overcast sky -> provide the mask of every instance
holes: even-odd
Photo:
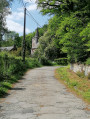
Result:
[[[12,5],[11,8],[11,12],[13,12],[9,15],[8,15],[6,20],[8,29],[12,31],[14,31],[20,34],[20,37],[23,33],[23,25],[24,19],[23,21],[24,17],[24,9],[22,3],[18,2],[16,1],[18,0],[15,0]],[[23,3],[28,2],[30,3],[27,3],[27,8],[30,12],[32,15],[40,25],[40,26],[44,26],[43,25],[48,23],[48,18],[49,20],[50,16],[42,16],[42,14],[41,14],[39,9],[37,9],[37,4],[36,6],[35,0],[30,0],[32,1],[28,0],[22,0],[25,2]],[[27,19],[26,22],[26,33],[28,33],[32,32],[37,28],[37,24],[34,22],[32,18],[27,15],[26,18]]]

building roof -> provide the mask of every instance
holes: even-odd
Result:
[[[11,51],[14,47],[15,46],[11,46],[9,47],[0,47],[0,50],[2,51],[6,50],[4,51]]]

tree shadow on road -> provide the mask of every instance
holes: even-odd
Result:
[[[2,96],[0,96],[1,99],[5,98],[11,94],[7,93]]]
[[[11,90],[19,90],[17,91],[21,90],[25,90],[27,88],[20,88],[16,87],[18,88],[11,88]]]

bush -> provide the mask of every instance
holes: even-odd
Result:
[[[37,60],[39,59],[33,58],[27,58],[25,64],[27,68],[29,68],[40,67],[41,65],[39,61]]]
[[[67,58],[61,58],[53,60],[58,64],[61,65],[67,65],[68,63]]]
[[[8,89],[11,89],[11,83],[7,82],[3,82],[2,81],[1,86]]]
[[[0,87],[0,97],[4,96],[3,95],[7,94],[7,89],[3,87]]]
[[[22,48],[20,47],[18,48],[16,49],[18,50],[12,51],[10,52],[16,56],[21,56]]]

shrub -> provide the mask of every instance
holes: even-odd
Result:
[[[61,58],[53,60],[58,64],[61,65],[67,65],[68,63],[67,58]]]
[[[21,56],[22,48],[20,47],[18,48],[16,49],[18,50],[12,51],[10,52],[16,56]]]
[[[8,82],[2,82],[1,85],[3,87],[9,89],[11,88],[11,84]]]
[[[7,94],[7,89],[3,87],[0,87],[0,97],[6,94]]]

